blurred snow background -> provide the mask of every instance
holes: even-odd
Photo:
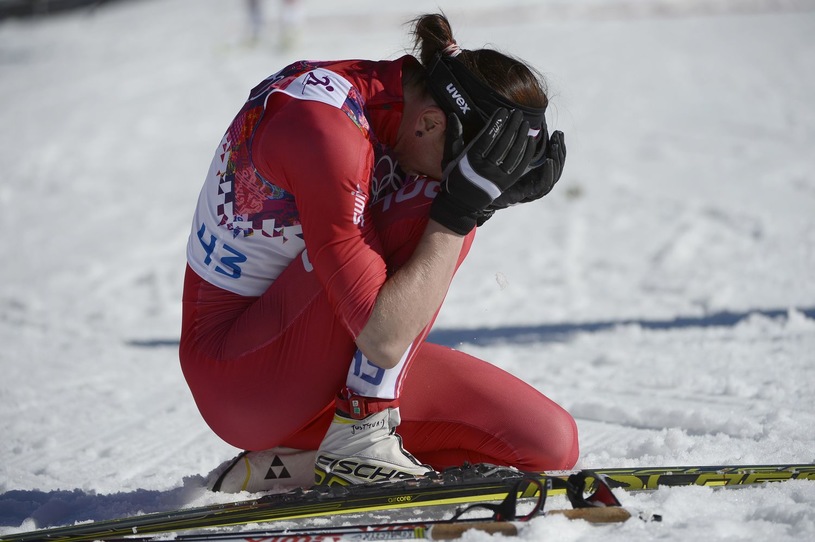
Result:
[[[0,276],[0,533],[213,501],[200,477],[236,452],[211,433],[198,415],[178,367],[177,352],[185,242],[198,191],[223,131],[255,83],[295,59],[396,58],[411,47],[405,22],[422,12],[444,9],[465,49],[490,45],[530,61],[546,76],[552,98],[548,124],[565,132],[569,156],[563,180],[545,200],[497,214],[480,232],[470,257],[455,281],[431,339],[477,354],[524,378],[575,415],[581,432],[581,467],[814,462],[815,456],[815,83],[815,4],[801,0],[572,0],[395,2],[302,0],[303,24],[281,49],[278,3],[264,3],[263,34],[252,43],[244,2],[208,0],[145,0],[113,3],[48,17],[0,20],[0,195],[3,261]],[[599,529],[549,518],[535,521],[525,538],[572,540],[802,539],[815,538],[815,483],[793,482],[733,492],[690,487],[621,496],[624,503],[664,514],[663,524],[629,524]]]

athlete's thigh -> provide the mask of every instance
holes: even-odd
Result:
[[[307,425],[333,402],[333,398],[344,382],[348,365],[355,348],[352,337],[336,318],[324,293],[300,259],[295,259],[264,295],[228,314],[221,313],[204,301],[191,310],[199,322],[195,332],[199,339],[182,341],[182,367],[200,411],[207,422],[220,437],[234,446],[246,449],[267,449],[278,445],[287,437]]]
[[[408,451],[437,468],[459,464],[465,461],[503,464],[531,470],[571,468],[577,460],[578,449],[576,425],[568,413],[533,387],[496,366],[459,351],[425,342],[406,377],[401,399],[402,425],[399,430]]]

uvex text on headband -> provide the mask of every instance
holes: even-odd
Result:
[[[477,134],[497,109],[502,108],[520,110],[530,126],[530,135],[537,138],[541,131],[548,140],[548,132],[545,119],[545,109],[526,106],[515,103],[496,92],[468,69],[455,57],[437,53],[431,66],[427,71],[427,83],[431,94],[439,105],[447,114],[454,113],[460,118],[464,129]]]

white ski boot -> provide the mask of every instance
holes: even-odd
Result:
[[[385,400],[355,396],[346,390],[338,396],[334,418],[318,450],[314,467],[315,482],[319,485],[347,485],[414,478],[434,472],[430,466],[422,464],[403,448],[401,438],[395,431],[401,420],[398,406],[394,400]]]
[[[279,447],[262,451],[245,451],[216,468],[208,477],[208,487],[213,491],[236,493],[243,491],[252,493],[301,487],[305,488],[313,486],[314,480],[313,469],[316,451]]]

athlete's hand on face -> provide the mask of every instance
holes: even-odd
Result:
[[[465,148],[462,126],[457,116],[452,114],[448,116],[443,164],[442,188],[431,206],[430,217],[444,226],[462,235],[469,233],[476,225],[478,217],[491,203],[514,184],[522,176],[534,155],[534,140],[529,135],[529,125],[518,110],[511,112],[499,108],[481,131]]]
[[[561,177],[566,157],[566,149],[563,132],[555,131],[546,143],[542,163],[521,176],[519,180],[506,190],[487,207],[478,219],[478,226],[482,225],[497,210],[521,203],[527,203],[538,199],[548,194]]]

